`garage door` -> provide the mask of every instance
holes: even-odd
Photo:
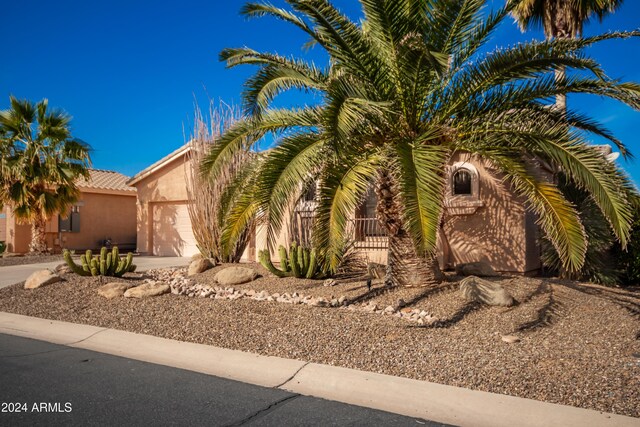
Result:
[[[190,256],[198,253],[198,251],[192,229],[187,206],[186,204],[163,204],[154,205],[153,212],[153,254],[159,256]]]

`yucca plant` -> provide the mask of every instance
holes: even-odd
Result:
[[[616,32],[578,40],[557,39],[524,43],[482,54],[482,49],[497,26],[511,13],[511,5],[486,14],[487,0],[361,0],[363,19],[354,23],[326,0],[287,0],[288,10],[265,3],[247,3],[241,12],[248,17],[271,16],[289,23],[311,38],[312,44],[328,53],[330,65],[321,68],[309,62],[245,48],[224,50],[220,56],[231,67],[248,64],[258,66],[258,72],[246,82],[244,97],[247,116],[227,130],[202,164],[204,171],[214,178],[237,151],[270,132],[281,136],[260,165],[248,204],[263,217],[272,240],[285,222],[287,210],[304,181],[310,178],[319,180],[318,208],[315,215],[314,244],[333,270],[339,263],[337,255],[346,237],[347,223],[371,182],[377,182],[378,218],[389,234],[387,282],[393,285],[434,283],[440,278],[435,255],[437,237],[443,213],[446,167],[454,153],[465,152],[489,162],[538,216],[539,224],[559,253],[563,267],[572,272],[582,268],[586,249],[586,233],[574,206],[564,198],[557,186],[532,172],[532,159],[538,158],[564,171],[578,186],[592,196],[623,247],[628,243],[631,217],[627,195],[634,190],[625,174],[587,143],[587,135],[600,135],[615,144],[624,156],[629,154],[623,144],[597,121],[571,110],[561,112],[548,106],[557,94],[582,93],[606,96],[640,109],[640,85],[610,80],[596,61],[584,55],[583,49],[601,41],[639,36],[639,32]],[[314,92],[322,98],[318,105],[295,108],[273,108],[270,103],[278,94],[292,89]],[[562,67],[572,71],[565,79],[555,79],[553,73]]]

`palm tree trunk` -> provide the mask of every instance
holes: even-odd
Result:
[[[403,227],[401,217],[401,207],[398,198],[398,191],[393,179],[388,170],[382,169],[379,174],[376,189],[376,193],[378,197],[377,212],[378,220],[386,230],[388,235],[388,257],[385,284],[392,286],[427,286],[439,283],[443,280],[443,275],[439,268],[435,253],[428,257],[422,257],[417,255],[411,238]]]
[[[29,251],[32,253],[44,253],[48,251],[46,240],[46,222],[43,218],[39,218],[34,220],[31,227],[31,241],[29,247]]]

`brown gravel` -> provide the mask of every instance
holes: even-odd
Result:
[[[54,255],[45,254],[41,255],[27,255],[22,256],[0,257],[0,267],[6,266],[31,264],[44,263],[56,261],[64,262],[62,255],[58,254]]]
[[[107,300],[97,295],[98,279],[66,275],[67,281],[32,291],[23,290],[20,284],[0,290],[0,310],[38,317],[107,327],[264,354],[370,371],[640,417],[640,292],[606,288],[550,279],[514,278],[497,278],[520,303],[513,308],[489,308],[465,303],[458,291],[457,282],[448,282],[434,289],[419,288],[381,291],[379,284],[369,293],[364,282],[343,283],[334,287],[322,287],[322,281],[275,278],[258,265],[251,265],[265,276],[255,281],[238,287],[327,297],[344,295],[362,302],[376,301],[382,308],[402,298],[412,307],[426,310],[443,320],[438,328],[422,327],[395,317],[336,308],[322,308],[242,299],[234,301],[181,297],[169,294],[144,300],[124,299]],[[199,283],[210,283],[218,267],[197,276]],[[501,335],[517,335],[522,341],[510,344],[501,341]]]

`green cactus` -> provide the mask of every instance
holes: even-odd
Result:
[[[284,272],[290,272],[291,270],[288,260],[287,250],[284,246],[280,245],[278,249],[280,260],[280,266]]]
[[[111,276],[120,277],[125,273],[135,271],[136,267],[133,263],[133,254],[129,252],[125,258],[119,257],[118,247],[114,247],[110,253],[106,247],[102,247],[99,255],[94,256],[91,250],[87,250],[80,258],[82,266],[78,266],[73,260],[69,251],[65,250],[63,255],[66,262],[74,273],[84,276]]]
[[[311,250],[302,246],[298,246],[295,242],[290,245],[289,253],[282,245],[278,249],[281,261],[280,269],[276,268],[272,263],[269,250],[267,249],[259,252],[259,261],[267,270],[279,277],[290,277],[314,279],[318,279],[324,277],[319,268],[319,264],[317,254],[315,249]]]
[[[64,260],[74,273],[75,273],[81,276],[86,276],[91,275],[89,271],[84,269],[82,265],[78,265],[73,261],[72,256],[70,251],[66,250],[63,253]],[[81,258],[85,257],[83,255]]]
[[[288,272],[281,270],[277,269],[273,264],[270,258],[270,254],[268,248],[259,252],[259,260],[262,265],[273,274],[279,277],[288,277]]]

